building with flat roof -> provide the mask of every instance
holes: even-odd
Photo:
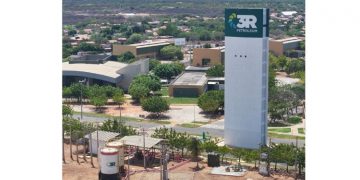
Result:
[[[167,40],[159,40],[157,41],[148,42],[142,43],[131,44],[129,45],[113,44],[112,54],[115,55],[120,55],[128,51],[132,53],[137,58],[154,58],[159,57],[160,53],[160,49],[166,46],[173,44]]]
[[[192,66],[213,66],[219,64],[224,64],[224,61],[225,47],[223,46],[219,47],[209,48],[194,48],[193,51],[193,57]]]
[[[197,97],[203,93],[207,90],[207,80],[206,73],[202,72],[184,72],[184,73],[180,75],[170,83],[169,88],[169,96],[178,97]]]
[[[95,84],[104,85],[111,85],[122,88],[125,90],[127,90],[132,80],[136,75],[140,74],[144,74],[148,73],[149,69],[149,59],[144,59],[136,61],[130,64],[123,63],[107,60],[107,55],[86,55],[79,58],[76,58],[62,64],[63,74],[63,85],[67,86],[71,84],[80,80],[86,79],[86,84],[89,85]]]
[[[269,39],[269,51],[273,53],[273,54],[278,56],[283,55],[288,51],[290,50],[294,50],[299,49],[300,45],[300,41],[301,43],[303,40],[299,38],[295,37],[290,37],[292,38],[281,39],[277,40],[273,39]]]

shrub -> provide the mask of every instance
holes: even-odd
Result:
[[[288,122],[293,124],[297,124],[301,122],[302,122],[302,118],[298,116],[292,116],[288,118]]]

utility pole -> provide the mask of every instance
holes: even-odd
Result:
[[[99,141],[98,128],[98,121],[97,124],[97,128],[96,132],[97,140],[97,154],[99,154],[98,150],[99,148]]]
[[[82,93],[83,89],[83,83],[87,82],[86,81],[86,79],[82,79],[84,80],[80,80],[79,82],[81,85],[81,89],[80,87],[81,93],[80,99],[81,107],[81,121],[83,118],[83,105],[82,98],[83,94],[82,96],[83,92]]]
[[[72,133],[71,124],[69,125],[70,135],[70,156],[73,161],[74,159],[73,160],[72,148]]]
[[[194,120],[194,124],[195,122],[195,105],[193,106],[194,108],[194,119],[193,117]]]
[[[90,148],[89,146],[90,152],[91,164],[94,169],[95,167],[93,163],[92,145],[92,132],[90,132],[89,137],[89,144]]]
[[[143,159],[144,166],[144,169],[146,169],[146,164],[145,149],[145,135],[146,133],[144,128],[142,128],[142,132],[141,133],[143,136],[143,150],[144,154],[143,152],[143,157],[144,161]]]
[[[64,139],[65,141],[64,136],[64,125],[62,128],[62,143],[63,157],[63,162],[66,163],[65,158],[65,153],[64,142],[65,144]]]
[[[76,138],[77,136],[76,141],[76,159],[78,163],[79,164],[80,164],[79,160],[78,151],[78,132],[77,134]]]
[[[169,154],[168,156],[166,148],[166,142],[167,144],[166,140],[163,140],[161,144],[161,161],[160,159],[161,165],[161,169],[160,174],[161,180],[168,180],[168,175],[167,164],[168,158]]]

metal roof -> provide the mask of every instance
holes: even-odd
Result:
[[[144,137],[140,135],[136,135],[132,136],[126,136],[120,139],[115,141],[124,142],[124,144],[134,146],[143,147],[144,145],[143,139]],[[153,147],[162,141],[163,141],[163,139],[148,137],[149,136],[145,136],[145,147],[147,148],[151,148]]]
[[[119,133],[110,132],[106,131],[98,131],[98,134],[99,140],[104,141],[109,141],[109,140],[114,138],[120,135]],[[97,131],[95,131],[91,133],[92,138],[93,140],[97,140]],[[90,138],[90,134],[85,135],[84,137],[88,139]]]
[[[207,80],[206,73],[202,72],[185,72],[176,79],[173,81],[172,85],[191,85],[200,86],[206,84]]]
[[[115,83],[116,83],[121,80],[121,74],[117,73],[117,71],[129,65],[126,65],[128,64],[111,61],[107,61],[106,63],[102,64],[93,64],[79,63],[71,64],[68,62],[64,62],[62,65],[63,75],[66,76],[83,76],[91,78],[99,79],[110,82]]]

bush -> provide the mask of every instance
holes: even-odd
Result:
[[[158,117],[160,113],[168,110],[169,109],[169,105],[167,101],[163,98],[158,96],[154,96],[145,99],[141,101],[141,105],[143,110],[146,111],[153,113],[155,113]]]
[[[288,118],[288,122],[292,124],[297,124],[301,122],[302,122],[302,118],[298,116],[292,116]]]
[[[172,59],[182,60],[183,58],[183,53],[181,52],[181,48],[176,46],[170,45],[168,46],[163,47],[160,51],[161,56],[163,59],[174,60]]]

